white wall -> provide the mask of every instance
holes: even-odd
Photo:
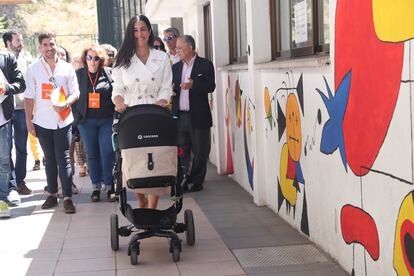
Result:
[[[365,36],[353,36],[359,46],[348,53],[335,42],[337,37],[346,37],[347,32],[359,32],[359,28],[352,28],[352,22],[357,20],[363,30],[365,24],[372,24],[368,17],[360,16],[371,2],[366,1],[362,7],[357,0],[330,0],[330,55],[282,61],[270,62],[270,34],[269,6],[267,0],[247,0],[247,34],[251,52],[246,65],[228,65],[229,58],[227,10],[227,1],[211,0],[214,53],[217,86],[213,100],[214,140],[211,157],[219,173],[227,173],[229,153],[235,171],[230,176],[251,194],[256,204],[268,206],[293,226],[327,252],[349,272],[354,269],[356,275],[408,275],[405,262],[397,254],[401,240],[394,241],[401,229],[399,222],[399,212],[406,214],[406,232],[414,238],[414,208],[412,198],[404,199],[413,189],[413,87],[414,71],[413,44],[408,36],[405,43],[396,41],[383,47],[405,47],[402,56],[402,75],[385,73],[388,69],[393,73],[397,72],[398,55],[375,55],[385,50],[376,48],[377,41],[370,40]],[[337,100],[343,91],[338,89],[339,68],[353,57],[350,95],[345,102],[345,117],[355,115],[350,129],[340,119],[337,132],[352,133],[354,139],[345,141],[347,168],[343,163],[339,148],[330,153],[323,153],[322,146],[333,142],[334,136],[322,136],[337,115],[340,105],[329,111],[317,89],[328,97],[325,79]],[[282,150],[287,139],[285,127],[279,141],[279,126],[287,122],[278,121],[277,104],[280,105],[283,116],[295,109],[294,105],[287,106],[288,97],[299,99],[297,86],[301,75],[303,82],[303,112],[299,104],[301,140],[300,157],[297,162],[292,162],[296,168],[301,167],[304,182],[297,174],[291,175],[292,170],[284,170]],[[346,152],[346,149],[363,145],[362,151],[372,151],[372,145],[365,140],[367,128],[372,132],[372,142],[383,136],[373,163],[367,166],[374,170],[360,176],[350,164],[360,152]],[[199,45],[201,55],[204,50],[202,7],[207,1],[194,1],[193,6],[186,11],[184,18],[185,32],[194,35]],[[375,246],[366,245],[367,251],[363,246],[366,240],[373,237],[378,233],[379,258],[371,258],[369,250]],[[398,91],[370,91],[379,83],[387,84],[391,82],[401,83]],[[265,95],[266,87],[272,100],[272,114],[266,114]],[[367,91],[356,92],[355,83],[366,84]],[[379,58],[388,59],[388,63],[370,67]],[[387,130],[380,135],[377,129],[386,120]],[[360,243],[346,244],[347,233]],[[298,179],[297,190],[292,193],[293,185],[287,179]],[[249,180],[249,169],[254,161],[252,184]],[[236,85],[237,80],[242,91],[241,97],[237,98]],[[356,104],[364,103],[367,107],[356,110],[351,108]],[[343,216],[342,210],[355,212],[349,217]],[[391,109],[392,113],[390,119],[384,119],[384,114]],[[388,104],[396,94],[396,105]],[[348,38],[345,42],[352,46],[355,41]],[[304,215],[306,193],[307,221]],[[230,123],[226,126],[226,114]],[[281,88],[290,88],[276,93]],[[375,101],[378,106],[369,106]],[[268,120],[268,115],[272,116],[274,120]],[[289,208],[287,202],[293,202]],[[404,33],[404,28],[397,31]],[[385,109],[377,110],[382,105]],[[369,127],[373,121],[374,128]],[[250,163],[245,160],[248,155]]]

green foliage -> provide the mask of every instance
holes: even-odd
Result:
[[[0,32],[3,33],[7,28],[7,19],[3,16],[1,16],[0,19]]]

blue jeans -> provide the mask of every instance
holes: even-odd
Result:
[[[11,121],[10,121],[4,125],[0,128],[0,200],[6,201],[9,193],[9,180],[11,168],[10,167],[10,163],[11,141]]]
[[[15,165],[11,159],[11,167],[12,173],[11,178],[14,178],[16,184],[18,188],[20,185],[25,183],[24,180],[26,178],[27,148],[27,143],[28,133],[26,125],[25,116],[25,110],[15,110],[13,113],[12,123],[14,143],[16,156],[16,160]],[[13,144],[10,145],[13,147]]]
[[[34,125],[37,136],[45,156],[46,162],[45,168],[47,181],[48,193],[54,194],[58,192],[57,179],[58,174],[61,182],[63,197],[72,197],[72,170],[70,162],[69,151],[70,142],[72,137],[71,125],[65,127],[60,129],[49,129],[43,128],[37,125]]]
[[[111,138],[112,132],[112,118],[102,119],[88,118],[83,123],[78,125],[79,130],[86,147],[87,158],[89,173],[93,188],[99,188],[101,184],[105,185],[108,190],[112,184],[112,172],[114,164],[115,156],[112,146]]]

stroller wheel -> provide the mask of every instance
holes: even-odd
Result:
[[[194,220],[192,210],[188,209],[184,211],[184,220],[186,228],[186,241],[187,245],[192,246],[195,244],[195,231]]]
[[[117,251],[119,249],[119,245],[118,226],[118,215],[116,214],[112,214],[110,217],[110,225],[111,243],[111,247],[113,251]]]
[[[130,250],[129,248],[130,253],[130,257],[131,265],[137,265],[138,263],[139,247],[139,243],[135,245],[130,245]]]
[[[181,248],[180,248],[181,246],[180,241],[172,241],[172,249],[171,247],[172,255],[172,259],[174,262],[178,262],[180,259],[180,254]]]

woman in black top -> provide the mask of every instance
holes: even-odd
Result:
[[[109,70],[103,66],[106,56],[105,51],[101,46],[93,45],[84,49],[81,56],[84,67],[76,71],[79,84],[80,96],[75,108],[74,109],[75,125],[78,125],[79,130],[86,146],[89,173],[92,184],[93,190],[91,197],[92,201],[95,202],[100,200],[100,190],[108,191],[108,199],[110,199],[110,192],[112,184],[112,173],[115,157],[111,142],[112,126],[112,120],[114,112],[114,105],[111,100],[112,92],[112,80]]]

